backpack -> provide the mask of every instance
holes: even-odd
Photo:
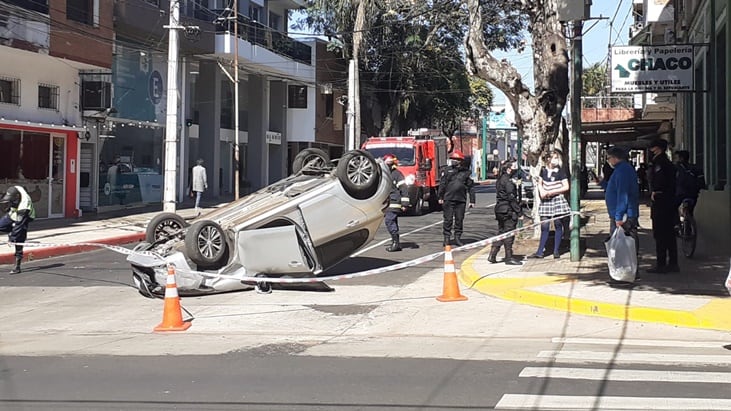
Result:
[[[688,195],[697,196],[700,191],[705,186],[703,173],[693,165],[679,165],[677,168],[677,173],[676,177],[677,181],[678,193]]]

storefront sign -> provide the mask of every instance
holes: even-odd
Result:
[[[281,133],[268,131],[266,133],[266,143],[269,144],[277,145],[281,145],[282,134]]]
[[[693,71],[694,67],[693,55],[694,47],[690,45],[676,45],[672,46],[632,46],[612,47],[611,52],[611,92],[625,92],[632,93],[655,92],[694,91]]]

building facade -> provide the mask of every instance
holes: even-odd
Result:
[[[695,214],[699,229],[699,248],[708,253],[731,254],[731,166],[731,130],[726,119],[731,118],[731,94],[728,68],[731,63],[731,37],[728,14],[731,9],[731,0],[633,0],[635,23],[630,29],[630,43],[636,45],[674,45],[692,48],[693,60],[692,73],[693,86],[691,90],[671,93],[645,93],[639,96],[642,100],[642,120],[662,120],[660,136],[670,141],[672,150],[689,150],[692,161],[703,168],[709,187],[701,192]]]
[[[38,218],[79,216],[80,212],[80,185],[89,184],[90,174],[83,172],[80,151],[84,143],[92,138],[81,114],[84,107],[83,84],[86,73],[108,73],[111,67],[113,39],[112,3],[99,0],[87,1],[62,0],[52,1],[34,1],[6,0],[0,2],[0,83],[0,150],[7,160],[0,162],[0,191],[11,185],[23,185],[34,199]]]

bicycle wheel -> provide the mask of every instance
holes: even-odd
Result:
[[[692,258],[696,249],[697,231],[696,224],[694,220],[691,216],[686,216],[682,224],[681,225],[682,229],[681,244],[683,253],[686,258]]]

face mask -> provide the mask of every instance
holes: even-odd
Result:
[[[448,159],[448,165],[452,167],[457,167],[459,164],[459,160],[450,159],[449,161]]]
[[[555,159],[551,159],[550,164],[554,166],[558,166],[559,164],[559,160],[554,158]]]

